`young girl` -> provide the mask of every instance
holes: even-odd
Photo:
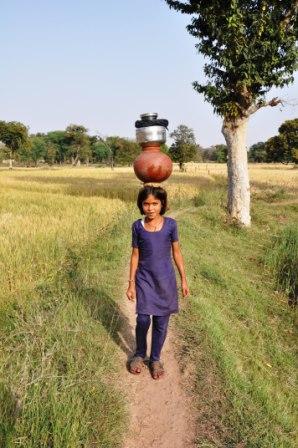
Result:
[[[136,311],[137,315],[136,324],[136,350],[129,364],[130,372],[136,374],[141,372],[147,352],[146,336],[151,323],[151,315],[153,320],[151,352],[149,362],[150,371],[154,379],[160,378],[164,373],[163,365],[160,360],[160,354],[166,337],[170,314],[178,312],[178,296],[175,272],[171,257],[171,251],[180,275],[182,292],[183,297],[189,296],[189,292],[185,272],[183,259],[179,245],[177,225],[175,219],[163,216],[167,209],[167,193],[162,187],[146,186],[138,194],[137,204],[141,214],[145,215],[144,219],[138,219],[132,225],[132,251],[130,263],[130,269],[129,286],[126,293],[129,300],[136,301]]]

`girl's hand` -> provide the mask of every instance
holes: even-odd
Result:
[[[181,284],[182,293],[183,297],[188,297],[190,294],[189,288],[186,280],[183,280]]]
[[[129,286],[126,292],[127,297],[130,301],[134,301],[136,298],[136,291],[135,286]]]

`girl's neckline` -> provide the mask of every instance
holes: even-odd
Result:
[[[163,219],[163,224],[160,230],[156,231],[150,231],[146,229],[145,230],[144,222],[145,218],[141,219],[141,223],[144,231],[150,233],[158,233],[162,231],[164,229],[167,217],[164,216]]]

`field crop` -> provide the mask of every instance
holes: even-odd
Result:
[[[132,167],[100,168],[91,167],[71,168],[60,167],[52,169],[28,169],[0,170],[0,322],[1,326],[0,357],[0,411],[1,423],[0,446],[4,448],[95,447],[115,448],[120,446],[127,423],[125,398],[119,391],[116,378],[124,367],[119,365],[118,354],[121,347],[119,332],[124,319],[118,301],[126,299],[122,279],[124,270],[129,261],[131,222],[140,216],[135,203],[138,190],[143,185],[135,178]],[[181,341],[181,367],[191,364],[194,374],[194,398],[198,408],[198,446],[211,447],[241,446],[250,448],[269,447],[294,447],[295,411],[294,310],[288,306],[286,293],[275,290],[275,281],[264,261],[266,252],[271,246],[275,235],[297,221],[297,171],[292,166],[276,165],[250,165],[252,201],[252,228],[242,229],[229,225],[226,219],[226,166],[222,164],[186,164],[186,172],[180,173],[176,164],[172,177],[162,185],[168,190],[170,210],[176,212],[181,245],[192,297],[181,303],[181,313],[172,320]]]

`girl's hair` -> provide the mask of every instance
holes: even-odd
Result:
[[[163,215],[166,211],[168,209],[167,194],[166,190],[165,190],[161,187],[157,187],[150,185],[148,185],[144,187],[139,191],[137,201],[137,205],[139,209],[141,214],[144,214],[142,203],[147,199],[149,195],[153,195],[155,198],[160,200],[161,202],[161,209],[160,214]]]

